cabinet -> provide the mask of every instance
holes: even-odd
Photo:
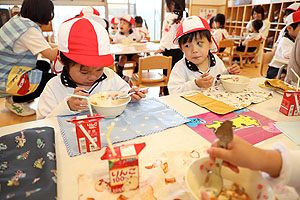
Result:
[[[252,4],[242,5],[233,5],[233,2],[229,0],[227,8],[225,13],[226,17],[226,22],[225,27],[230,35],[234,34],[235,35],[242,36],[242,29],[245,28],[248,23],[251,19],[251,14],[252,8],[256,5],[262,5],[264,8],[266,17],[271,23],[270,29],[267,38],[264,42],[264,51],[272,50],[274,43],[276,42],[279,35],[280,31],[285,25],[283,22],[283,10],[291,4],[296,2],[300,2],[300,1],[279,1],[273,0],[267,4],[266,1],[259,1],[264,4],[258,4],[258,1],[252,0]]]

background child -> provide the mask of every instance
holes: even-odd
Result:
[[[109,34],[112,39],[113,39],[115,35],[119,32],[118,30],[118,26],[120,21],[118,17],[113,17],[110,22],[110,26],[111,25],[109,29]]]
[[[216,28],[213,33],[213,36],[218,46],[220,41],[225,39],[229,36],[227,31],[224,27],[225,23],[225,15],[218,13],[214,18],[214,27]],[[223,48],[219,49],[219,52],[223,52],[225,49],[226,48]]]
[[[259,170],[263,172],[264,177],[268,180],[274,185],[288,185],[294,187],[300,195],[300,183],[299,178],[300,174],[299,163],[300,150],[296,150],[292,151],[288,150],[283,144],[277,143],[273,146],[273,150],[266,150],[258,148],[253,146],[236,135],[235,134],[233,139],[228,145],[227,149],[218,148],[216,142],[206,151],[211,157],[212,159],[217,158],[224,160],[224,165],[230,167],[234,171],[238,173],[239,171],[238,167],[244,167],[248,168],[252,170]]]
[[[54,117],[60,115],[64,115],[73,114],[79,111],[87,108],[87,102],[80,98],[70,97],[66,96],[73,93],[78,95],[87,96],[100,92],[109,91],[122,91],[126,92],[131,91],[136,91],[136,93],[131,96],[131,101],[137,101],[144,97],[146,92],[148,91],[138,92],[138,88],[131,89],[128,84],[110,69],[105,67],[113,64],[114,60],[109,51],[110,47],[109,39],[107,31],[97,22],[88,18],[77,17],[65,21],[60,27],[58,34],[58,41],[60,54],[58,59],[64,64],[64,68],[62,74],[50,80],[47,84],[39,100],[37,114],[37,119],[41,119],[47,117]],[[89,93],[83,93],[84,89]]]
[[[254,20],[251,24],[251,33],[249,33],[245,39],[241,44],[241,45],[236,48],[236,51],[239,51],[244,52],[245,50],[245,46],[247,45],[248,41],[255,40],[262,40],[262,39],[261,33],[259,33],[260,30],[263,25],[263,22],[260,20]],[[256,48],[255,47],[252,47],[248,48],[247,52],[254,52]]]
[[[134,28],[135,26],[135,32],[136,30],[139,34],[140,33],[142,39],[147,38],[145,37],[149,37],[149,33],[147,24],[145,20],[143,20],[144,19],[140,16],[136,16],[135,19]],[[143,22],[144,21],[145,23],[145,27],[142,26]]]
[[[0,93],[13,97],[6,98],[5,106],[12,112],[21,116],[26,116],[35,114],[35,110],[30,108],[28,102],[29,102],[40,96],[41,93],[49,79],[50,79],[56,75],[47,72],[50,70],[50,64],[44,61],[37,61],[37,56],[40,53],[51,61],[55,60],[57,53],[57,49],[56,45],[48,43],[45,39],[40,28],[43,25],[48,25],[54,16],[54,4],[49,0],[38,1],[40,0],[24,0],[21,8],[20,15],[16,15],[0,28]]]
[[[136,42],[140,41],[141,37],[141,35],[137,32],[133,30],[134,18],[128,14],[121,17],[119,25],[119,31],[115,36],[113,40],[113,42],[118,43],[127,43]],[[136,66],[133,73],[137,73],[138,71],[138,63],[139,55],[137,54],[121,54],[119,58],[119,62],[117,66],[117,72],[120,77],[121,77],[127,82],[129,81],[129,77],[123,75],[123,71],[125,63],[128,61],[134,61],[136,62]]]
[[[300,61],[299,57],[300,53],[300,30],[296,39],[294,46],[292,50],[291,57],[288,64],[286,77],[285,80],[288,83],[297,85],[296,84],[298,80],[298,79],[295,75],[291,70],[292,68],[300,77]]]
[[[217,50],[217,46],[216,43],[211,35],[209,24],[203,18],[196,16],[192,16],[185,19],[179,26],[177,30],[176,36],[174,43],[179,43],[180,49],[184,52],[185,57],[180,60],[175,66],[171,73],[168,85],[169,90],[171,94],[179,93],[188,91],[197,90],[204,88],[208,88],[212,86],[214,81],[214,77],[225,73],[238,74],[240,70],[239,66],[235,65],[231,66],[226,69],[225,65],[220,58],[210,52],[210,49]]]
[[[178,26],[180,22],[183,17],[183,13],[185,6],[185,1],[183,0],[166,0],[166,8],[165,8],[167,13],[170,13],[166,18],[163,23],[162,36],[160,42],[160,46],[158,50],[154,53],[157,54],[161,53],[165,56],[172,56],[172,70],[174,66],[183,56],[183,54],[178,45],[174,44],[173,41],[176,35],[176,31]],[[164,86],[163,91],[164,96],[169,94],[168,88]],[[167,75],[167,71],[165,70],[163,71],[164,75]]]
[[[281,38],[277,47],[276,50],[275,54],[272,60],[269,64],[269,68],[268,69],[266,78],[276,78],[277,75],[280,67],[283,66],[281,62],[277,61],[277,59],[289,59],[291,55],[295,40],[299,32],[300,28],[300,12],[295,12],[291,14],[286,18],[286,23],[287,23],[284,29],[285,31],[285,35]]]

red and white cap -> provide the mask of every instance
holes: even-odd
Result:
[[[121,19],[126,21],[131,24],[134,24],[135,20],[134,19],[131,15],[127,14],[123,16],[122,15]]]
[[[88,17],[96,21],[101,24],[104,28],[107,28],[107,25],[103,18],[100,17],[100,13],[94,8],[90,6],[83,8],[80,13],[80,17],[84,17],[82,16]]]
[[[178,40],[184,35],[194,32],[202,30],[207,30],[211,31],[208,22],[204,19],[198,16],[191,16],[189,17],[184,19],[180,24],[177,29],[176,36],[173,42],[174,44],[178,45]],[[212,45],[210,49],[212,53],[217,52],[218,52],[218,46],[213,37],[212,35]]]
[[[111,24],[118,25],[120,21],[118,17],[113,17],[110,22]]]
[[[87,17],[76,17],[68,20],[61,24],[58,33],[58,48],[65,56],[74,61],[82,65],[90,67],[105,67],[113,64],[114,60],[113,56],[110,53],[110,43],[108,34],[105,28],[94,20]]]
[[[292,13],[291,14],[287,16],[285,22],[286,20],[286,26],[285,28],[290,25],[292,24],[300,21],[300,11]]]
[[[290,5],[286,8],[283,8],[287,10],[300,11],[300,3],[294,3]]]

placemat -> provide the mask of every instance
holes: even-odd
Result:
[[[153,98],[147,98],[137,102],[132,102],[128,104],[124,112],[119,116],[113,119],[100,119],[100,126],[101,148],[108,146],[105,136],[111,123],[111,122],[115,122],[115,126],[112,130],[110,137],[111,141],[113,144],[133,139],[137,137],[144,136],[154,133],[159,132],[168,128],[175,127],[183,124],[189,121],[188,119],[180,114],[176,111],[157,99]],[[75,129],[75,125],[66,121],[71,118],[79,115],[70,115],[68,116],[64,116],[58,117],[58,121],[64,142],[66,146],[69,156],[75,156],[80,155],[78,148]],[[81,113],[80,115],[89,114],[87,113]]]
[[[50,127],[39,127],[35,128],[27,129],[0,137],[0,199],[36,200],[45,199],[56,199],[57,194],[56,181],[56,167],[55,148],[54,129]]]

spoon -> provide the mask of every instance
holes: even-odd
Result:
[[[216,158],[214,164],[205,179],[204,185],[206,189],[206,191],[216,197],[219,195],[222,190],[223,186],[223,180],[221,174],[221,169],[223,161],[222,159]],[[222,123],[222,124],[217,130],[215,134],[219,139],[218,146],[222,148],[227,148],[227,144],[233,139],[232,122],[233,121],[226,121]]]
[[[124,98],[127,98],[133,94],[136,93],[135,91],[133,92],[131,92],[125,95],[121,96],[118,97],[122,99]],[[143,91],[149,89],[149,87],[147,87],[139,89],[139,91],[137,92]]]

